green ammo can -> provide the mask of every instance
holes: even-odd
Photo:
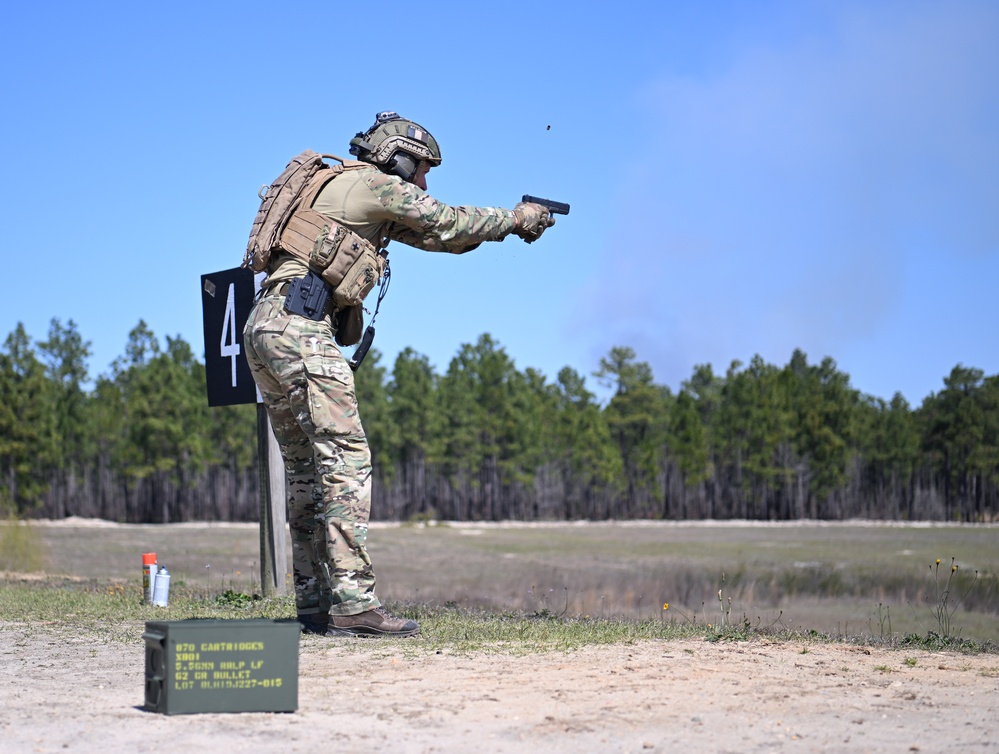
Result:
[[[294,712],[298,705],[298,642],[301,628],[297,620],[211,620],[194,619],[179,621],[148,621],[142,636],[146,644],[145,709],[170,715],[209,712]]]

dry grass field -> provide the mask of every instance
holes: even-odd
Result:
[[[454,604],[498,611],[546,612],[574,616],[649,618],[717,624],[720,620],[817,631],[836,636],[939,633],[937,613],[952,561],[960,567],[948,594],[952,633],[975,640],[999,641],[999,525],[907,525],[876,523],[618,522],[608,523],[390,525],[373,523],[369,544],[383,599],[393,603]],[[94,520],[31,524],[40,544],[34,558],[34,570],[97,579],[124,579],[138,588],[142,552],[155,551],[179,584],[208,592],[259,590],[259,536],[255,524],[114,525]],[[0,570],[23,571],[14,563],[0,564]],[[934,579],[936,559],[942,564]]]

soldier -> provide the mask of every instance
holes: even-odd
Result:
[[[272,255],[260,298],[252,309],[244,333],[245,352],[280,446],[288,477],[288,516],[292,538],[297,613],[305,631],[336,636],[410,636],[419,633],[419,624],[387,613],[375,593],[375,577],[366,547],[371,493],[371,456],[358,412],[352,370],[334,341],[338,324],[345,321],[335,310],[318,321],[286,311],[285,300],[292,284],[310,272],[306,261],[286,253]],[[422,127],[391,112],[379,113],[373,126],[350,141],[350,153],[359,159],[321,188],[311,208],[382,249],[390,239],[427,251],[468,252],[484,241],[498,241],[513,233],[530,244],[555,222],[545,206],[521,202],[511,209],[443,205],[427,193],[427,172],[442,162],[437,141]]]

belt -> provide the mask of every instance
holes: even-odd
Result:
[[[260,295],[261,297],[281,295],[279,296],[286,296],[290,287],[290,282],[285,282],[276,285],[263,288]]]

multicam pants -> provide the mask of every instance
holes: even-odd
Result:
[[[371,491],[370,451],[358,414],[352,371],[335,344],[329,318],[318,322],[284,311],[284,295],[264,295],[253,307],[244,331],[244,348],[254,378],[267,409],[286,466],[288,490],[288,515],[292,541],[296,602],[299,614],[352,615],[381,606],[374,592],[375,578],[366,547]]]

